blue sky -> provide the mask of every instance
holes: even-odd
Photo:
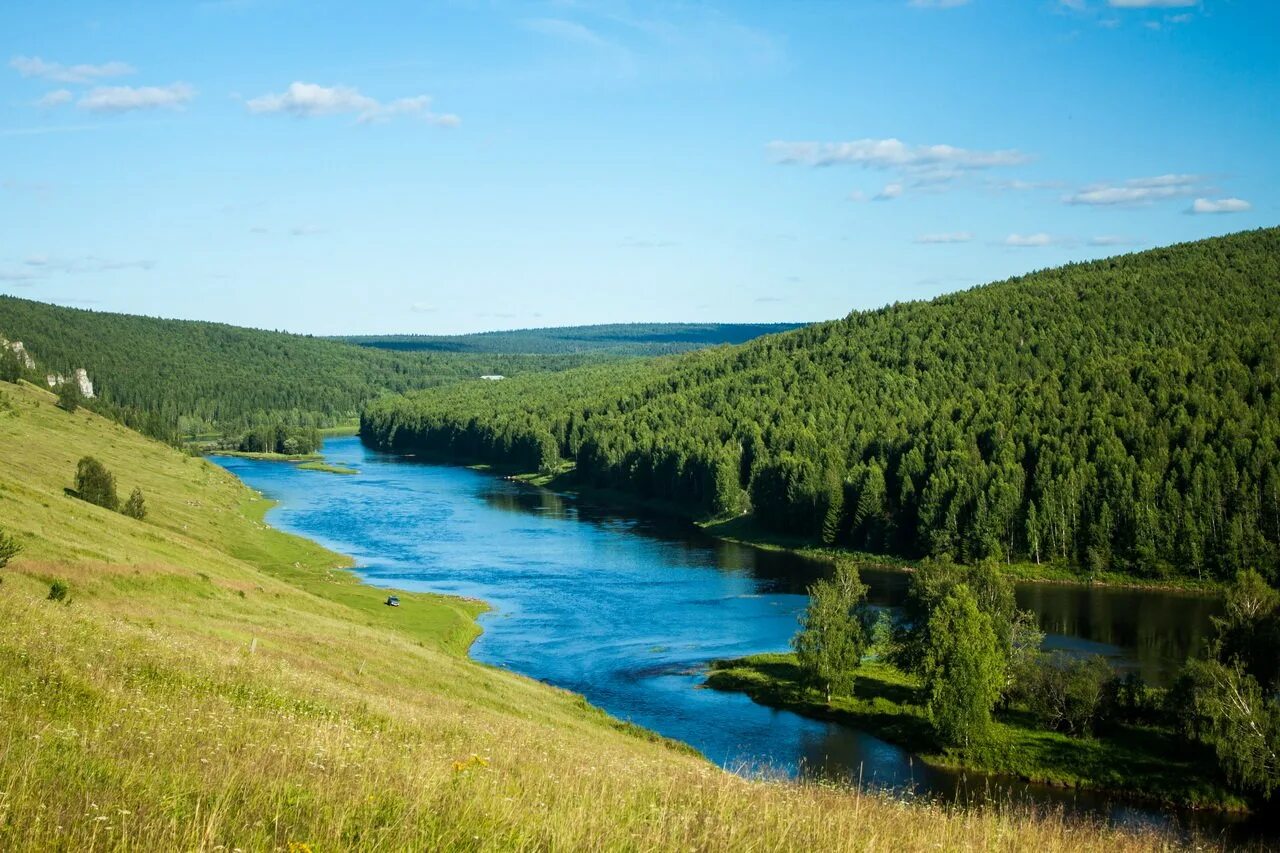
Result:
[[[39,2],[8,0],[0,8],[0,292],[70,305],[316,333],[445,332],[601,322],[819,320],[899,300],[919,299],[1059,263],[1280,223],[1280,13],[1273,2],[1210,0],[893,0],[711,3],[596,0],[352,3],[282,0]]]

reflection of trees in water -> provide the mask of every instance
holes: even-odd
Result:
[[[525,488],[509,483],[500,481],[493,484],[492,488],[483,489],[480,494],[486,505],[504,512],[520,514],[534,514],[549,518],[570,519],[574,517],[567,501],[560,495],[546,489]]]
[[[1041,629],[1049,634],[1078,638],[1130,650],[1140,672],[1150,681],[1166,683],[1189,655],[1195,653],[1210,634],[1210,616],[1221,614],[1221,603],[1216,599],[1167,592],[1049,584],[1023,584],[1016,587],[1018,606],[1036,613]],[[714,568],[727,573],[747,573],[759,584],[761,593],[803,594],[816,579],[830,575],[831,564],[787,552],[766,550],[716,539],[685,520],[638,512],[622,513],[578,496],[565,496],[548,490],[505,481],[495,481],[480,493],[486,504],[500,511],[582,522],[661,543],[665,561],[684,567]],[[890,569],[862,568],[862,578],[869,588],[868,601],[878,606],[897,607],[904,601],[910,574]]]
[[[1077,637],[1132,650],[1142,674],[1150,680],[1164,681],[1171,677],[1186,658],[1198,651],[1211,632],[1210,616],[1221,615],[1222,605],[1219,599],[1157,591],[1127,590],[1059,585],[1022,585],[1017,588],[1018,605],[1036,613],[1041,627],[1046,633]]]

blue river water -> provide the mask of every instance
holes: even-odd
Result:
[[[577,692],[612,714],[690,744],[719,765],[745,773],[834,775],[875,786],[952,800],[1030,800],[1128,824],[1192,825],[1214,834],[1226,826],[1220,818],[1169,814],[1096,795],[931,769],[902,749],[859,731],[761,707],[742,695],[701,688],[708,660],[786,649],[806,602],[804,589],[824,571],[824,565],[792,555],[725,543],[679,521],[626,515],[588,500],[515,483],[463,468],[432,465],[374,452],[352,437],[325,441],[326,460],[358,469],[357,475],[340,475],[239,458],[214,459],[279,504],[267,518],[277,528],[303,535],[355,559],[359,576],[374,585],[482,598],[493,607],[480,620],[484,632],[472,648],[472,657]],[[1214,599],[1150,591],[1025,584],[1017,589],[1020,606],[1034,611],[1048,635],[1046,645],[1109,656],[1120,667],[1135,668],[1154,681],[1166,681],[1203,638],[1219,605]],[[907,576],[893,571],[863,572],[873,603],[892,606],[901,600]]]

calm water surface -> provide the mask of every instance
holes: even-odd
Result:
[[[1221,825],[1214,819],[1164,815],[1091,795],[936,771],[913,760],[909,752],[855,730],[761,707],[741,695],[698,688],[709,660],[786,649],[805,603],[804,588],[824,571],[821,563],[718,541],[685,523],[620,515],[584,499],[564,496],[460,468],[426,465],[368,450],[355,437],[326,440],[327,460],[359,469],[359,475],[343,476],[239,458],[217,458],[218,462],[281,504],[270,515],[271,523],[356,558],[359,574],[371,584],[481,598],[494,607],[480,619],[484,632],[472,648],[472,657],[578,692],[613,714],[690,744],[726,768],[774,773],[826,772],[918,794],[965,800],[988,795],[1033,799],[1130,823],[1190,821],[1215,832]],[[1165,681],[1204,637],[1219,606],[1213,599],[1157,592],[1037,584],[1017,588],[1019,604],[1037,613],[1050,646],[1106,656],[1156,682]],[[873,603],[892,605],[902,601],[907,576],[887,571],[864,573]]]

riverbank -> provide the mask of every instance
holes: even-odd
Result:
[[[510,467],[462,463],[442,457],[430,457],[430,461],[440,464],[458,464],[534,486],[588,497],[619,507],[676,518],[693,524],[718,539],[761,549],[789,553],[803,558],[829,563],[847,559],[872,568],[910,572],[916,569],[918,561],[886,555],[874,554],[818,544],[803,538],[778,534],[761,529],[750,516],[702,519],[692,517],[680,506],[671,502],[643,499],[619,490],[596,488],[576,481],[573,464],[567,462],[554,472],[531,473]],[[1213,596],[1222,590],[1222,582],[1179,577],[1161,578],[1143,578],[1117,572],[1090,572],[1074,568],[1062,562],[1013,562],[999,564],[999,570],[1013,582],[1062,584],[1152,590]]]
[[[868,661],[858,669],[853,695],[834,697],[830,705],[819,692],[805,685],[794,655],[781,652],[712,662],[705,683],[711,689],[744,693],[761,705],[859,729],[915,752],[922,761],[938,767],[976,771],[1045,785],[1093,790],[1135,801],[1190,808],[1242,812],[1248,805],[1205,770],[1216,766],[1212,756],[1159,728],[1124,725],[1100,737],[1078,738],[1038,728],[1028,714],[1015,711],[997,713],[993,743],[982,749],[963,753],[938,749],[916,678],[887,665]]]
[[[83,410],[67,414],[47,392],[0,384],[0,520],[24,548],[0,576],[0,849],[465,849],[1005,849],[1137,851],[1165,849],[1175,842],[1159,831],[1122,831],[1027,808],[957,810],[935,803],[813,785],[748,782],[609,716],[572,693],[469,660],[480,602],[428,593],[401,592],[398,609],[383,605],[387,591],[358,581],[348,559],[264,523],[269,504],[220,467],[177,451]],[[64,495],[79,456],[94,455],[116,474],[122,488],[142,487],[150,512],[142,522]],[[54,580],[70,591],[60,603],[47,597]]]

